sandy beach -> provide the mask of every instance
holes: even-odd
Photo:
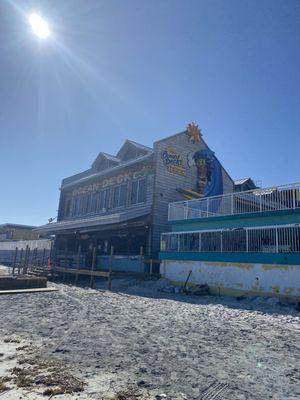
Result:
[[[300,319],[298,310],[275,300],[241,299],[207,296],[200,297],[166,293],[158,290],[166,284],[159,281],[148,281],[140,282],[135,279],[121,279],[113,282],[113,292],[105,291],[106,283],[98,284],[97,290],[60,284],[49,284],[58,288],[58,292],[37,294],[7,295],[0,297],[0,352],[1,400],[54,398],[65,399],[179,399],[224,399],[229,400],[258,399],[297,400],[300,396]]]

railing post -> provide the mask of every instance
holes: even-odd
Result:
[[[293,189],[292,193],[293,191],[293,209],[297,208],[296,207],[296,189]]]
[[[278,238],[278,229],[276,226],[275,230],[275,234],[276,246],[276,253],[280,252],[279,251]]]
[[[231,215],[233,215],[234,211],[233,202],[234,196],[232,192],[231,197]]]
[[[188,204],[186,201],[186,205],[184,207],[184,219],[187,219],[188,217]]]
[[[206,214],[208,218],[209,212],[209,198],[206,198]]]
[[[112,284],[112,266],[113,260],[114,248],[115,247],[111,246],[111,250],[109,260],[109,268],[108,285],[108,290],[110,290],[111,292]]]
[[[223,250],[223,233],[221,230],[221,236],[220,234],[221,238],[220,243],[220,249],[222,254]]]
[[[246,229],[246,252],[248,252],[249,246],[248,240],[249,238],[248,233],[248,229]]]
[[[262,195],[260,190],[260,212],[262,212]]]

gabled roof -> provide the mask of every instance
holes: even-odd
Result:
[[[254,181],[249,177],[247,178],[245,178],[237,180],[234,181],[234,185],[237,186],[241,186],[246,184],[247,182],[251,188],[255,189],[257,187]]]
[[[122,147],[120,149],[117,154],[117,157],[123,161],[136,158],[142,155],[148,154],[153,152],[153,149],[149,147],[143,145],[130,140],[126,140]]]
[[[116,165],[120,163],[120,159],[112,155],[102,152],[100,152],[95,160],[92,165],[92,167],[93,169],[102,170],[109,168]]]

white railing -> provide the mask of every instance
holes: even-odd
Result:
[[[188,219],[213,217],[248,213],[252,213],[300,208],[300,183],[286,185],[242,192],[237,192],[194,200],[182,201],[169,204],[168,217],[169,221]]]
[[[165,233],[161,235],[161,251],[174,252],[247,252],[280,253],[300,253],[300,227],[295,225],[284,225],[280,226],[269,226],[234,229],[225,229],[201,231],[183,232],[177,232]]]

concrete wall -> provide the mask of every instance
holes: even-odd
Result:
[[[199,261],[186,261],[164,260],[161,265],[161,274],[168,279],[177,284],[183,285],[191,269],[192,273],[189,280],[189,284],[202,284],[207,283],[212,293],[216,294],[233,295],[239,295],[243,294],[248,295],[271,296],[286,297],[292,299],[300,299],[300,260],[298,265],[283,265],[248,263],[217,262]]]

